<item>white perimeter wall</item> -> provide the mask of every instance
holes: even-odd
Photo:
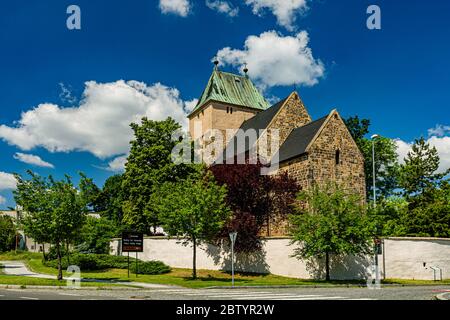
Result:
[[[432,265],[442,268],[442,275],[444,279],[450,279],[450,239],[416,238],[390,238],[383,240],[384,247],[383,254],[378,257],[380,269],[386,278],[433,280],[433,275]],[[264,249],[262,253],[249,256],[237,255],[235,264],[236,270],[260,273],[270,273],[278,275],[307,279],[324,277],[323,266],[323,261],[307,262],[291,257],[296,246],[290,244],[290,240],[286,238],[273,238],[264,240]],[[184,246],[180,240],[160,237],[150,237],[144,239],[144,252],[139,254],[138,258],[145,261],[154,260],[159,260],[173,267],[184,268],[192,268],[192,249],[190,245]],[[366,279],[368,270],[374,258],[368,256],[363,258],[348,256],[343,258],[332,257],[331,275],[332,279]],[[202,245],[197,248],[197,269],[230,270],[231,266],[229,254],[225,253],[216,246],[212,245]],[[111,243],[111,254],[120,254],[120,239],[114,239]],[[131,257],[135,257],[135,253],[130,253]]]

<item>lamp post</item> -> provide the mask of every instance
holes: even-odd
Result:
[[[236,240],[237,234],[237,232],[232,232],[228,235],[230,236],[231,244],[231,258],[232,276],[232,287],[234,287],[234,245]]]
[[[375,139],[381,137],[377,134],[375,134],[371,136],[372,144],[372,161],[373,167],[372,165],[373,171],[373,202],[374,210],[376,207],[376,186],[375,153]],[[375,274],[375,278],[376,286],[379,287],[380,280],[378,266],[378,249],[380,244],[380,240],[376,237],[374,240],[374,256]],[[378,237],[378,233],[377,231],[377,235]]]
[[[374,209],[376,206],[376,182],[375,163],[375,152],[374,143],[376,138],[379,138],[379,134],[375,134],[371,136],[372,144],[372,154],[373,172],[373,197]]]

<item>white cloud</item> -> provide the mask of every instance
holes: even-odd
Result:
[[[425,141],[432,146],[436,147],[440,158],[440,165],[438,171],[441,173],[445,171],[450,168],[450,135],[446,136],[432,135]],[[397,147],[397,151],[399,163],[404,163],[404,161],[413,144],[412,142],[406,142],[400,139],[395,139]],[[427,132],[435,132],[431,129]]]
[[[6,198],[0,195],[0,205],[5,204],[7,202]]]
[[[435,128],[428,129],[428,134],[429,136],[433,136],[442,137],[448,134],[449,136],[450,134],[450,126],[447,126],[438,124]]]
[[[230,17],[235,17],[237,16],[239,12],[239,8],[238,7],[234,7],[229,1],[217,0],[206,0],[206,6],[209,8],[218,12],[226,15]]]
[[[0,125],[0,138],[12,145],[16,146],[23,150],[30,150],[36,147],[42,147],[52,152],[87,151],[102,159],[118,155],[128,154],[129,144],[134,134],[129,126],[131,122],[139,122],[143,115],[153,120],[165,120],[169,115],[186,129],[187,125],[185,102],[180,99],[179,90],[159,84],[149,85],[142,82],[121,80],[110,83],[98,83],[93,81],[86,82],[82,100],[78,106],[67,108],[63,108],[55,104],[45,103],[39,105],[33,109],[22,113],[21,118],[14,126]]]
[[[0,190],[12,190],[16,189],[17,182],[13,174],[8,173],[0,171]]]
[[[159,3],[159,7],[162,13],[167,14],[173,14],[178,15],[182,17],[186,17],[189,13],[191,9],[191,4],[189,0],[160,0]]]
[[[246,4],[252,7],[253,13],[257,15],[262,15],[265,10],[270,10],[277,20],[278,24],[284,27],[289,31],[295,30],[294,24],[296,20],[297,15],[303,13],[308,9],[307,4],[307,0],[245,0]]]
[[[59,98],[60,98],[62,102],[66,102],[70,104],[73,104],[77,102],[77,98],[73,96],[71,86],[67,87],[64,83],[60,82],[59,84],[61,91]]]
[[[186,112],[190,113],[195,107],[197,105],[198,101],[198,99],[194,99],[190,101],[186,101],[185,104],[185,108]]]
[[[302,31],[294,36],[283,36],[275,31],[267,31],[258,36],[252,35],[246,39],[243,50],[227,47],[218,51],[217,56],[221,64],[242,68],[244,63],[248,63],[249,75],[262,88],[274,86],[303,85],[311,86],[317,84],[319,79],[324,76],[325,68],[321,61],[313,57],[312,50],[308,47],[309,39],[307,31]]]
[[[116,172],[120,172],[124,171],[127,160],[128,155],[123,155],[113,159],[113,160],[108,163],[108,167],[106,169],[110,171]]]
[[[54,168],[54,165],[41,159],[40,157],[35,155],[29,154],[19,153],[19,152],[14,155],[14,159],[16,159],[22,162],[33,165],[41,167],[52,168]]]

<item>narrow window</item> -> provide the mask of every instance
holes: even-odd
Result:
[[[230,114],[234,113],[233,112],[233,108],[231,106],[230,110]]]
[[[227,113],[229,113],[229,107],[227,107]]]
[[[340,164],[340,150],[336,150],[335,155],[335,164],[338,165]]]

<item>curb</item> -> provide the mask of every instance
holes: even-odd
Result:
[[[0,284],[0,289],[24,289],[22,290],[29,289],[46,289],[67,290],[75,291],[78,290],[130,290],[138,290],[141,288],[133,287],[129,287],[125,286],[121,287],[120,286],[114,287],[115,286],[106,287],[108,286],[102,287],[81,287],[78,289],[68,287],[64,286],[51,286],[29,285],[24,285]]]
[[[442,293],[436,296],[437,301],[438,300],[442,300],[446,301],[450,300],[450,292],[444,292],[446,293]]]
[[[229,290],[238,289],[246,289],[259,288],[263,289],[278,288],[333,288],[354,288],[356,287],[361,288],[365,288],[368,286],[365,284],[339,284],[331,285],[326,284],[322,285],[275,285],[245,286],[237,286],[233,287],[229,286],[217,286],[205,287],[201,289],[231,289]],[[420,285],[416,284],[381,284],[381,287],[411,287],[434,286],[448,286],[448,284],[424,284]]]

